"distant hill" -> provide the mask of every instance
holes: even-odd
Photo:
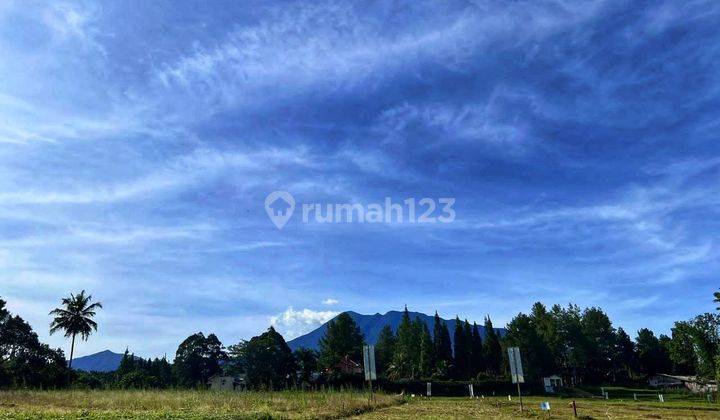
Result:
[[[123,357],[123,354],[115,353],[109,350],[104,351],[86,356],[80,357],[73,360],[72,365],[73,369],[85,371],[93,371],[104,372],[113,371],[118,368]]]
[[[392,329],[396,332],[401,322],[403,313],[399,311],[390,311],[383,315],[377,313],[373,315],[365,315],[350,311],[345,312],[350,315],[360,328],[368,344],[375,344],[380,332],[385,325],[390,325]],[[288,344],[292,350],[303,347],[316,350],[319,349],[319,340],[324,334],[327,328],[327,322],[316,329],[304,335],[289,341]],[[422,313],[414,312],[409,312],[412,321],[417,317],[427,324],[431,334],[433,334],[434,320],[434,316],[430,316]],[[455,319],[450,320],[445,320],[450,331],[451,341],[453,340],[453,333],[455,325]],[[485,328],[481,325],[478,326],[481,334],[484,338],[486,334]],[[502,328],[494,328],[500,335],[504,335],[506,331]]]

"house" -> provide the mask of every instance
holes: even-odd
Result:
[[[350,359],[348,355],[346,355],[335,365],[333,370],[340,373],[345,374],[363,374],[363,369],[362,365]]]
[[[557,375],[552,375],[547,377],[543,377],[543,383],[545,392],[551,393],[555,393],[559,387],[563,387],[563,381],[561,377]]]
[[[246,383],[246,375],[242,374],[234,376],[225,375],[221,375],[217,374],[219,375],[214,375],[208,380],[208,384],[211,390],[222,390],[237,391],[245,389]]]
[[[695,393],[717,392],[717,383],[713,380],[703,380],[694,376],[669,375],[667,374],[657,374],[650,377],[648,381],[650,386],[660,388],[684,388]]]

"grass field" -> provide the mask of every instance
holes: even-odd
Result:
[[[407,404],[379,409],[354,418],[361,419],[403,419],[490,418],[495,419],[534,418],[573,419],[574,415],[570,399],[536,397],[524,398],[525,411],[521,413],[516,399],[509,403],[506,397],[478,399],[460,398],[434,398],[414,397]],[[670,402],[663,403],[592,399],[576,399],[578,418],[585,419],[720,419],[720,407],[706,403]],[[551,409],[549,413],[540,410],[540,404],[543,400],[550,402]]]
[[[569,419],[574,418],[570,399],[535,397],[524,398],[525,410],[521,413],[516,399],[510,402],[504,397],[482,398],[400,397],[388,395],[376,395],[375,402],[370,403],[366,394],[355,392],[277,392],[273,393],[253,392],[246,393],[183,391],[12,391],[0,393],[0,418],[84,418],[88,419],[125,418],[163,418],[268,419],[353,418],[357,419],[486,418],[544,418]],[[697,400],[668,400],[664,403],[648,401],[587,399],[576,399],[579,419],[720,419],[720,406]],[[541,411],[539,407],[541,401],[550,401],[550,413]]]
[[[378,394],[373,403],[369,401],[367,394],[356,392],[249,392],[245,393],[197,391],[8,391],[0,393],[0,418],[77,418],[100,419],[137,418],[257,419],[280,418],[284,419],[337,418],[347,417],[378,408],[401,404],[404,400],[399,397]]]

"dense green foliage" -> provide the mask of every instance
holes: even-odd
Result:
[[[41,343],[30,325],[19,316],[14,316],[5,308],[6,302],[0,298],[0,387],[21,387],[54,388],[66,385],[69,371],[66,367],[64,353],[59,349],[51,349],[48,345]]]
[[[272,390],[287,387],[294,384],[297,365],[295,358],[282,336],[270,327],[267,332],[229,347],[230,362],[225,370],[229,373],[238,372],[247,374],[247,383],[252,387]],[[307,369],[317,364],[313,359],[313,354],[301,353],[305,371],[303,375],[310,375]]]
[[[340,362],[340,360],[346,356],[355,361],[361,360],[362,356],[362,347],[364,343],[364,339],[361,331],[349,314],[345,313],[341,313],[328,323],[326,332],[320,341],[320,354],[319,361],[321,366],[326,369],[331,369]]]
[[[451,337],[447,324],[436,312],[432,332],[420,318],[412,319],[406,307],[396,332],[389,326],[383,327],[376,344],[376,363],[380,377],[390,381],[453,380],[475,380],[506,381],[508,373],[507,346],[517,346],[521,349],[526,380],[537,384],[542,376],[557,374],[565,378],[568,384],[617,384],[638,382],[656,373],[695,375],[709,380],[720,376],[720,315],[707,313],[674,324],[670,335],[657,336],[647,328],[640,329],[634,340],[621,328],[615,328],[606,313],[599,308],[581,308],[576,305],[546,307],[538,302],[533,305],[529,314],[519,313],[506,325],[506,334],[500,336],[489,317],[485,318],[483,336],[478,325],[456,317]],[[5,301],[0,299],[0,387],[65,387],[71,379],[74,386],[90,388],[150,388],[205,387],[213,375],[243,376],[244,384],[256,389],[280,389],[341,378],[339,364],[346,357],[355,362],[362,362],[363,334],[350,315],[344,312],[328,323],[318,351],[299,349],[293,353],[281,335],[271,327],[265,333],[229,347],[227,352],[215,334],[193,333],[179,345],[173,363],[165,359],[140,359],[126,351],[119,368],[115,372],[101,373],[71,372],[60,349],[54,350],[41,343],[29,324],[5,309]],[[52,311],[51,332],[63,331],[67,337],[86,338],[98,327],[92,319],[100,303],[91,303],[91,297],[83,292],[63,300],[63,307]]]
[[[179,346],[176,352],[174,363],[175,370],[179,384],[188,387],[204,386],[210,377],[221,372],[220,366],[220,362],[227,360],[227,356],[221,343],[214,334],[210,334],[206,337],[201,331],[185,339]]]

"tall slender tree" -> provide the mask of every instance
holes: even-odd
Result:
[[[343,312],[329,322],[324,335],[319,341],[320,349],[319,361],[321,366],[327,369],[333,369],[343,358],[347,356],[352,360],[356,362],[361,360],[363,352],[364,337],[361,330],[353,319],[347,312]]]
[[[454,377],[457,379],[466,379],[468,368],[468,356],[467,352],[468,348],[468,342],[463,322],[456,316],[454,331],[454,345],[453,350],[454,372]]]
[[[416,330],[415,323],[411,321],[407,307],[405,307],[397,333],[397,338],[394,357],[393,356],[394,376],[397,378],[410,378],[414,377],[418,365],[416,355],[417,351],[416,344]]]
[[[493,326],[492,322],[489,316],[486,316],[484,326],[485,328],[486,338],[483,344],[484,348],[484,353],[487,371],[492,374],[499,374],[501,369],[502,357],[502,350],[499,337]]]
[[[471,367],[472,367],[471,374],[473,378],[479,373],[485,371],[485,365],[483,352],[482,337],[479,331],[478,325],[474,322],[472,326],[471,341],[470,349]]]
[[[78,295],[71,294],[70,297],[62,298],[62,307],[52,310],[49,314],[54,316],[54,319],[50,325],[50,334],[60,331],[64,331],[65,337],[71,337],[71,350],[68,368],[72,368],[72,363],[74,352],[75,339],[78,334],[83,341],[87,340],[93,331],[97,331],[97,323],[92,319],[96,314],[96,310],[102,308],[102,304],[99,302],[91,303],[92,299],[92,295],[86,295],[83,289]]]
[[[630,337],[623,328],[618,328],[613,361],[618,372],[622,372],[622,377],[627,380],[631,379],[637,368],[637,356],[635,350],[635,345]]]
[[[396,345],[396,337],[390,325],[384,326],[379,335],[375,346],[376,356],[376,363],[378,371],[382,374],[387,375],[388,369],[391,365]]]
[[[446,322],[440,318],[436,311],[434,318],[433,336],[435,352],[435,360],[436,370],[446,370],[452,365],[452,346],[448,328]]]
[[[418,370],[421,377],[429,377],[434,370],[435,359],[434,346],[433,341],[426,323],[422,323],[422,329],[420,339],[420,343],[419,366]]]

